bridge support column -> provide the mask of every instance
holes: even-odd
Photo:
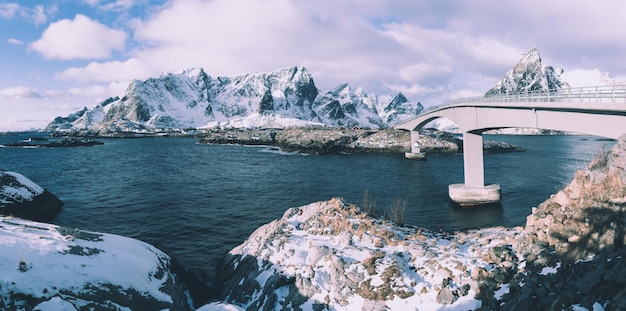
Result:
[[[463,136],[464,170],[464,184],[453,184],[449,186],[449,195],[451,200],[463,206],[487,204],[500,202],[501,198],[500,189],[500,185],[494,184],[485,186],[484,179],[483,139],[481,133],[465,132]]]
[[[412,131],[410,132],[411,136],[411,152],[409,152],[405,153],[405,158],[409,159],[420,160],[424,160],[425,158],[425,154],[421,152],[419,140],[419,132],[417,131]]]

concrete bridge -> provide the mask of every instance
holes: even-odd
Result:
[[[533,128],[574,132],[616,139],[626,132],[626,85],[617,87],[588,87],[536,92],[514,93],[494,96],[457,99],[428,109],[415,117],[398,124],[393,128],[411,131],[411,152],[406,154],[407,158],[424,158],[419,148],[419,131],[430,122],[439,118],[446,118],[455,123],[463,134],[464,166],[464,184],[454,184],[449,186],[449,195],[452,200],[462,205],[486,204],[500,201],[500,186],[496,184],[484,185],[483,142],[482,133],[488,130],[506,128]]]

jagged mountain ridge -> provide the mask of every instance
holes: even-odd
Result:
[[[511,70],[507,72],[503,78],[493,87],[487,91],[486,96],[520,92],[542,91],[549,90],[557,90],[570,85],[562,80],[561,75],[564,69],[554,69],[554,67],[543,64],[537,47],[533,47]]]
[[[90,109],[85,108],[66,117],[58,117],[47,126],[46,131],[90,130],[100,132],[137,131],[160,129],[213,127],[282,127],[291,125],[300,126],[313,124],[350,127],[383,128],[393,123],[421,112],[423,108],[420,103],[412,104],[400,92],[393,97],[368,94],[361,88],[353,89],[346,83],[322,94],[316,86],[312,75],[303,67],[290,67],[266,73],[248,74],[230,77],[211,77],[201,68],[190,69],[179,73],[166,73],[156,78],[150,78],[144,81],[135,80],[128,87],[125,95],[121,98],[111,98]]]

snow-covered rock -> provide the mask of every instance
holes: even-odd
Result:
[[[506,260],[500,259],[494,263],[489,249],[513,241],[519,231],[501,228],[470,232],[453,236],[438,234],[415,228],[399,227],[391,223],[367,216],[354,205],[348,205],[338,198],[287,210],[283,217],[259,228],[242,244],[231,251],[223,262],[218,277],[223,285],[221,301],[250,310],[304,309],[357,310],[402,310],[418,307],[425,310],[444,308],[459,310],[472,310],[480,307],[481,302],[475,298],[481,278],[492,274],[496,266]],[[516,259],[508,256],[510,267]]]
[[[90,109],[85,108],[67,117],[59,117],[49,124],[45,131],[90,132],[96,133],[117,132],[141,132],[168,129],[179,129],[209,127],[231,127],[244,128],[322,125],[353,127],[381,128],[416,114],[423,109],[420,104],[412,104],[400,93],[393,97],[368,94],[361,88],[353,89],[347,84],[343,84],[325,93],[318,90],[310,73],[303,67],[290,67],[267,73],[247,74],[230,77],[211,77],[201,68],[190,69],[179,73],[165,73],[158,77],[143,81],[135,80],[128,87],[124,96],[111,98]]]
[[[555,69],[551,66],[543,65],[538,49],[534,46],[513,68],[505,74],[504,78],[486,93],[486,96],[505,94],[509,93],[526,92],[554,90],[558,90],[566,86],[561,77],[563,69]]]
[[[0,171],[0,215],[12,215],[35,220],[49,220],[54,218],[61,209],[63,203],[55,196],[43,188],[21,174],[15,172],[5,171]]]
[[[137,240],[115,235],[90,232],[67,228],[4,216],[0,216],[0,284],[0,309],[7,310],[189,310],[187,299],[170,270],[170,257],[152,246]]]

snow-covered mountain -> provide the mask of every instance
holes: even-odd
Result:
[[[515,66],[514,68],[507,72],[502,80],[497,83],[494,87],[487,91],[486,96],[529,91],[553,90],[560,89],[568,84],[561,79],[562,69],[555,69],[551,66],[543,65],[538,49],[534,46]]]
[[[561,74],[561,79],[571,87],[574,88],[578,87],[601,86],[605,86],[626,87],[626,81],[621,81],[616,79],[606,72],[601,72],[598,68],[590,70],[580,69],[570,71],[566,71]]]
[[[166,73],[156,78],[151,78],[144,81],[135,80],[128,87],[125,95],[120,98],[111,98],[90,109],[85,108],[66,117],[58,117],[48,125],[46,131],[65,130],[89,130],[99,132],[136,131],[162,129],[176,129],[210,127],[276,127],[309,125],[354,126],[373,128],[387,127],[389,124],[418,113],[423,109],[421,104],[412,104],[401,94],[390,97],[368,94],[361,88],[353,89],[347,84],[343,84],[323,94],[318,90],[310,73],[303,67],[290,67],[267,73],[249,74],[230,77],[211,77],[201,68],[186,70],[180,73]]]
[[[525,54],[517,64],[509,71],[505,75],[497,84],[484,95],[488,96],[520,92],[541,91],[555,90],[579,87],[602,86],[626,86],[626,82],[616,80],[608,74],[601,72],[597,69],[591,70],[584,70],[580,69],[567,72],[561,68],[557,69],[551,66],[543,64],[538,49],[534,46],[529,52]],[[493,130],[486,133],[492,134],[563,134],[562,132],[530,128],[509,128]],[[449,122],[444,121],[434,127],[443,130],[456,130],[454,125]]]

